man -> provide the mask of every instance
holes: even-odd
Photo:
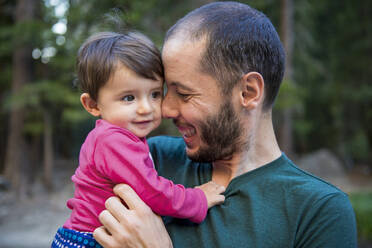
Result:
[[[206,5],[193,11],[176,23],[167,33],[162,53],[167,91],[162,108],[164,117],[173,119],[183,138],[157,137],[149,141],[153,158],[159,174],[190,187],[204,183],[210,180],[226,187],[224,203],[209,210],[206,220],[199,226],[183,220],[165,217],[163,223],[138,197],[127,185],[119,185],[113,191],[126,202],[127,208],[116,198],[110,198],[106,203],[107,211],[102,212],[100,219],[105,228],[96,229],[94,236],[104,247],[171,247],[173,242],[174,247],[356,247],[356,231],[354,213],[346,195],[335,187],[299,169],[281,152],[276,140],[272,124],[272,107],[282,79],[284,70],[284,52],[276,31],[266,16],[244,4],[232,2],[220,2]]]

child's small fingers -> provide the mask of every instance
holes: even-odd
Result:
[[[220,204],[224,202],[225,200],[225,196],[223,195],[217,195],[214,200],[214,205]]]
[[[216,192],[219,194],[224,193],[226,189],[224,186],[218,185],[216,188]]]

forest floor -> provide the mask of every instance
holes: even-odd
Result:
[[[73,194],[73,187],[70,178],[73,173],[76,165],[70,161],[60,161],[56,166],[54,173],[54,186],[56,190],[51,194],[45,191],[40,183],[35,183],[32,187],[33,196],[17,201],[14,193],[8,192],[0,191],[0,248],[45,248],[49,247],[56,231],[64,222],[68,217],[70,212],[66,206],[66,202]],[[330,177],[329,181],[337,185],[344,191],[349,193],[363,191],[368,191],[372,192],[372,173],[366,173],[364,167],[357,167],[347,174],[347,178],[341,179],[336,177],[334,181]],[[372,248],[372,244],[364,243],[359,246],[361,248]]]
[[[39,179],[34,183],[29,191],[32,195],[18,200],[14,192],[0,192],[0,248],[45,248],[49,247],[58,228],[64,224],[65,220],[69,217],[70,211],[66,206],[66,201],[73,196],[73,185],[70,179],[76,167],[72,161],[58,161],[55,165],[53,183],[54,188],[53,193],[47,192]]]

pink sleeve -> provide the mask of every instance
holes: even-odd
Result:
[[[94,159],[97,169],[104,175],[115,184],[124,183],[130,185],[147,205],[157,214],[179,218],[187,218],[194,222],[199,223],[203,221],[206,215],[208,209],[207,202],[204,192],[197,188],[186,188],[180,184],[175,184],[170,180],[164,178],[158,175],[149,156],[149,149],[147,145],[138,139],[134,139],[129,137],[124,133],[117,131],[98,138],[94,154]]]

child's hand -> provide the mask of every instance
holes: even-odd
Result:
[[[223,203],[225,199],[225,196],[221,194],[224,192],[225,192],[225,187],[217,184],[215,182],[211,181],[209,182],[204,184],[196,187],[196,188],[200,188],[205,194],[207,199],[208,204],[208,208],[210,208],[216,205]]]

